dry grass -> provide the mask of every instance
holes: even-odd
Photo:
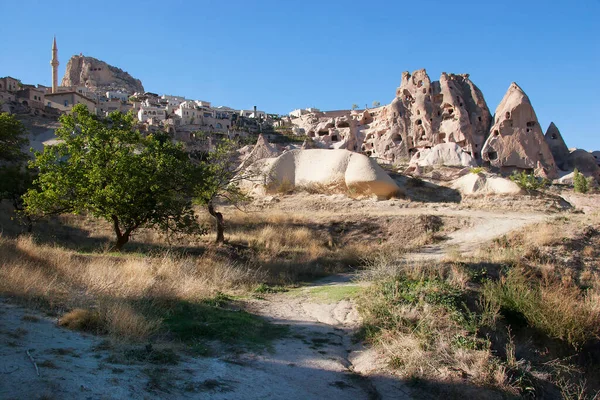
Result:
[[[360,311],[364,317],[364,336],[382,349],[392,367],[407,378],[417,378],[422,382],[437,382],[440,396],[449,387],[464,387],[454,383],[465,380],[482,390],[469,395],[479,398],[495,397],[484,388],[496,388],[506,394],[535,397],[592,399],[600,388],[600,367],[586,355],[600,352],[600,267],[597,261],[600,255],[600,217],[587,215],[555,218],[526,228],[499,239],[466,258],[451,250],[440,263],[405,262],[403,249],[378,253],[371,258],[363,275],[376,283],[360,298]]]
[[[482,319],[473,315],[462,301],[471,276],[459,266],[433,263],[405,262],[397,256],[402,254],[394,251],[377,255],[365,272],[365,278],[376,281],[359,299],[359,307],[364,320],[363,333],[366,339],[381,347],[392,367],[405,378],[436,382],[444,386],[450,383],[460,383],[467,375],[470,384],[481,389],[473,394],[479,398],[494,397],[493,392],[488,393],[487,386],[513,394],[517,393],[509,383],[504,368],[493,355],[488,342],[477,335]]]
[[[61,324],[70,328],[100,333],[127,340],[144,340],[160,333],[163,320],[168,317],[173,304],[186,304],[197,305],[224,292],[234,295],[243,295],[262,285],[292,285],[356,265],[367,249],[360,246],[336,246],[332,235],[303,218],[291,218],[286,215],[264,213],[260,214],[230,213],[231,218],[226,219],[228,245],[216,247],[208,243],[212,237],[183,237],[172,250],[158,232],[141,231],[132,247],[138,252],[117,254],[91,249],[76,247],[78,240],[85,241],[91,236],[84,231],[85,223],[89,222],[96,239],[106,235],[107,243],[111,233],[103,222],[80,217],[69,216],[50,222],[69,234],[53,241],[45,226],[38,226],[36,236],[0,236],[0,295],[23,301],[40,308],[61,314]],[[66,248],[61,246],[68,237],[72,243]],[[149,242],[140,243],[141,236]]]

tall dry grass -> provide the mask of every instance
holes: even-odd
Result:
[[[0,236],[0,294],[24,301],[53,311],[75,310],[63,320],[65,325],[99,331],[118,337],[142,339],[156,332],[159,322],[138,306],[154,299],[172,299],[186,301],[197,301],[223,290],[247,290],[268,279],[265,271],[234,262],[210,252],[200,257],[183,256],[167,253],[160,256],[139,257],[134,255],[83,255],[55,246],[37,244],[29,235],[13,239]]]

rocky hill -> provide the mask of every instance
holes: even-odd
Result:
[[[90,57],[80,55],[78,56],[72,56],[68,62],[61,86],[85,86],[94,90],[118,90],[133,94],[135,92],[144,92],[144,88],[140,80],[134,78],[128,73],[103,61]]]

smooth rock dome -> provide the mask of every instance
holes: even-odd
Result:
[[[330,190],[339,190],[358,195],[374,195],[378,197],[387,199],[402,194],[402,190],[390,176],[372,159],[364,155],[346,150],[309,149],[303,150],[298,149],[287,152],[278,157],[264,160],[259,166],[266,193],[275,193],[281,185],[290,185],[294,187],[321,187]]]

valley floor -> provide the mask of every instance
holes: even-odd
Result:
[[[87,398],[92,399],[130,398],[135,399],[189,398],[233,399],[256,399],[275,398],[298,399],[411,399],[411,388],[398,377],[386,372],[384,359],[377,350],[354,342],[353,335],[361,322],[353,298],[358,287],[370,284],[364,280],[358,281],[353,273],[343,273],[330,276],[282,293],[267,293],[235,302],[239,307],[263,317],[274,323],[289,326],[289,334],[262,351],[235,351],[224,349],[216,354],[200,357],[184,355],[177,365],[156,365],[136,362],[117,364],[111,362],[111,350],[105,348],[103,338],[75,332],[59,327],[54,319],[3,301],[0,310],[0,399],[42,398],[49,399]],[[544,213],[469,210],[451,207],[405,208],[391,202],[364,201],[359,214],[345,206],[344,202],[358,204],[355,200],[339,200],[339,214],[354,214],[357,219],[384,218],[392,219],[404,215],[434,214],[447,217],[468,218],[468,223],[447,234],[443,242],[426,246],[416,252],[408,254],[409,258],[425,260],[441,258],[449,252],[467,253],[476,250],[480,245],[511,231],[546,218]],[[291,197],[270,206],[286,210],[286,201],[293,201]],[[312,202],[314,209],[308,212],[319,213],[319,200]],[[325,219],[333,210],[322,210]]]

